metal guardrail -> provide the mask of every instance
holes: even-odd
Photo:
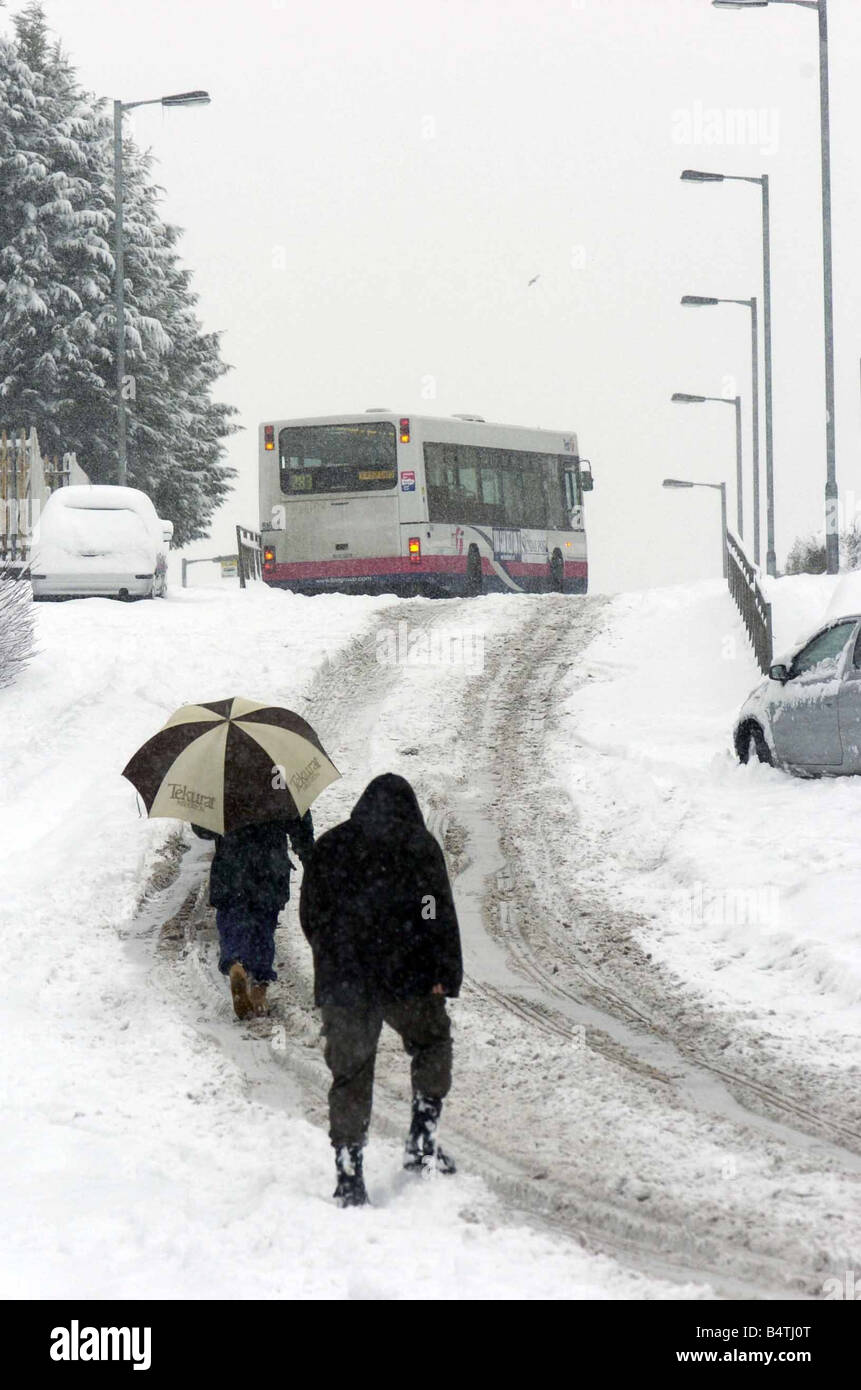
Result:
[[[241,526],[237,525],[236,529],[237,543],[239,583],[241,588],[245,588],[248,579],[262,579],[262,540],[260,532],[255,532]]]
[[[748,559],[740,543],[732,533],[727,530],[726,536],[727,570],[727,584],[745,626],[761,671],[767,673],[772,663],[773,643],[771,606],[767,601],[759,584],[758,572]]]
[[[231,563],[235,566],[241,588],[245,588],[248,580],[256,578],[262,579],[262,539],[260,533],[237,525],[236,529],[237,543],[237,552],[233,554],[182,559],[182,587],[187,587],[187,570],[190,565],[201,563],[221,563],[223,572]]]
[[[220,555],[208,557],[200,557],[189,559],[182,557],[182,588],[187,587],[187,571],[189,566],[198,563],[219,563],[223,566],[229,562],[238,563],[238,557],[235,554],[231,555]]]

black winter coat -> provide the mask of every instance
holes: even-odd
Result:
[[[442,850],[426,827],[412,787],[401,777],[388,773],[371,781],[348,819],[323,835],[317,843],[305,871],[300,899],[300,923],[313,951],[316,1004],[361,1007],[425,995],[440,983],[448,996],[457,996],[462,980],[462,957],[457,917]]]
[[[313,821],[309,810],[302,817],[276,820],[246,826],[223,835],[194,825],[191,829],[201,838],[216,841],[210,876],[210,904],[215,907],[243,907],[258,911],[280,911],[289,899],[292,864],[288,850],[287,837],[304,866],[314,845]]]

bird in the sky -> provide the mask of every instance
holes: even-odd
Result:
[[[528,282],[527,287],[530,287],[537,282],[540,277],[540,273],[532,277]]]

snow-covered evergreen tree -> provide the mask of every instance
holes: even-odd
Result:
[[[113,133],[106,103],[82,92],[61,45],[51,42],[40,0],[32,0],[14,20],[15,41],[0,40],[0,426],[36,428],[46,454],[74,450],[93,482],[116,480],[115,316],[113,300]],[[129,481],[151,495],[159,513],[174,520],[176,545],[206,534],[211,515],[229,491],[233,470],[224,466],[224,440],[233,430],[232,408],[213,402],[210,389],[224,371],[217,334],[204,334],[195,313],[189,272],[181,267],[176,249],[180,231],[161,222],[149,158],[126,142],[124,221],[127,368],[134,390],[127,402]]]
[[[16,45],[19,55],[31,70],[38,72],[43,71],[50,47],[43,7],[39,0],[29,0],[23,9],[12,17],[16,36]]]

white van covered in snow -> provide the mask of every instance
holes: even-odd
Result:
[[[174,524],[158,517],[151,499],[138,489],[109,485],[77,485],[61,488],[50,495],[41,512],[32,547],[30,574],[34,597],[101,596],[125,598],[163,596],[166,591],[167,554]]]

